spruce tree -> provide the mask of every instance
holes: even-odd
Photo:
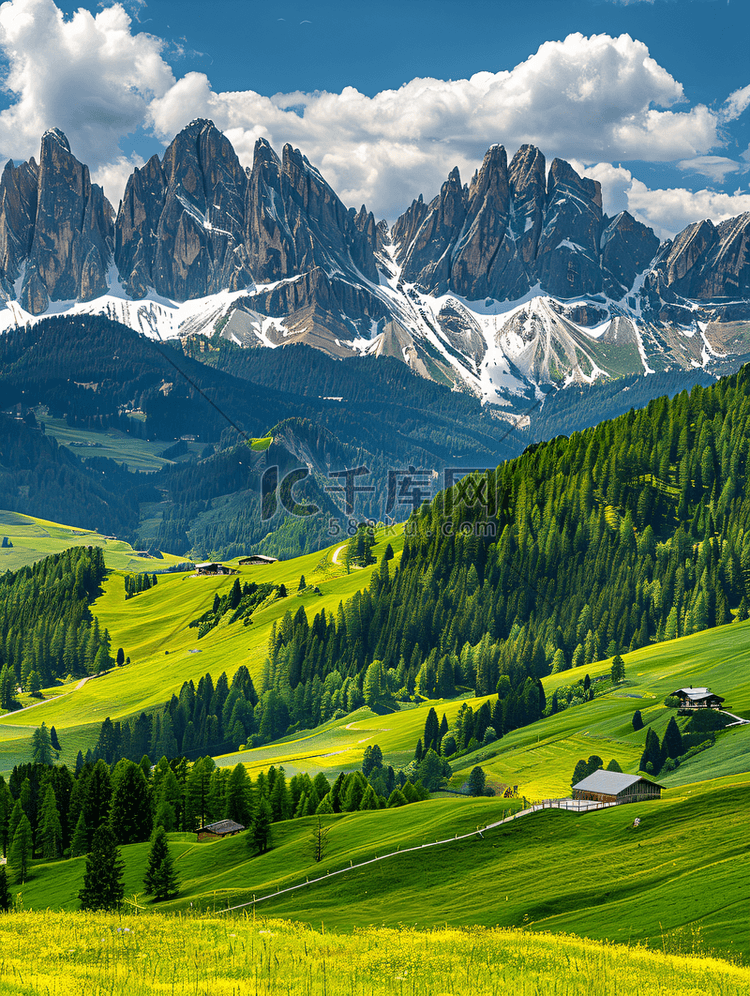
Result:
[[[71,841],[70,852],[70,856],[75,857],[82,856],[88,853],[89,845],[89,832],[86,825],[85,814],[82,809]]]
[[[177,895],[179,891],[179,882],[169,850],[165,829],[159,825],[154,834],[149,855],[147,869],[144,879],[144,888],[147,894],[153,895],[154,901],[163,901]]]
[[[30,862],[32,857],[33,838],[31,825],[27,815],[23,812],[13,837],[8,858],[8,862],[12,868],[18,880],[22,883],[26,881]]]
[[[633,714],[632,721],[632,726],[634,731],[637,731],[643,728],[644,724],[640,710],[636,710]]]
[[[114,911],[120,907],[124,894],[123,876],[124,866],[114,835],[106,824],[98,828],[94,834],[92,848],[87,858],[83,886],[78,895],[83,910],[99,910]]]
[[[152,816],[148,785],[140,766],[131,761],[123,759],[116,766],[113,773],[113,789],[109,817],[109,824],[118,843],[127,844],[148,840],[152,830]]]
[[[271,841],[271,834],[272,812],[269,802],[264,796],[260,796],[257,803],[253,816],[251,831],[249,841],[256,853],[263,854],[269,849]]]
[[[62,852],[62,829],[57,802],[53,786],[49,784],[46,790],[42,807],[39,833],[41,840],[43,857],[50,860],[58,859]]]
[[[32,736],[32,759],[34,763],[42,764],[48,766],[52,766],[54,762],[53,751],[49,732],[46,723],[42,722],[41,726],[35,730]]]
[[[669,721],[661,745],[662,757],[676,759],[683,753],[681,733],[673,715]]]

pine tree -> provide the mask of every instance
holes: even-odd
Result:
[[[50,736],[46,723],[42,722],[41,726],[35,730],[32,736],[32,759],[34,763],[52,766],[54,762],[53,753]]]
[[[124,894],[123,876],[124,866],[114,835],[106,824],[98,828],[94,834],[92,848],[87,858],[83,886],[78,895],[83,910],[101,910],[114,911],[120,907]]]
[[[681,733],[673,715],[669,721],[661,745],[661,753],[664,758],[670,758],[675,759],[681,756],[683,752]]]
[[[82,809],[77,822],[71,842],[70,851],[70,856],[75,857],[82,856],[89,852],[89,832],[86,824],[84,811]]]
[[[483,795],[485,790],[486,776],[484,771],[480,766],[476,766],[471,771],[468,780],[468,791],[471,796],[479,796]]]
[[[44,858],[52,860],[58,859],[62,852],[62,830],[57,801],[52,784],[49,784],[46,790],[42,807],[39,831],[42,844],[42,853]]]
[[[271,807],[267,799],[261,795],[258,799],[252,822],[251,832],[248,839],[256,853],[263,854],[268,850],[271,844],[271,832],[272,814]]]
[[[625,665],[621,656],[618,654],[613,657],[611,668],[611,679],[613,684],[619,684],[625,679]]]
[[[319,814],[314,825],[311,832],[312,856],[314,861],[320,862],[325,855],[328,834],[331,828],[323,825]]]
[[[144,888],[147,894],[153,895],[155,901],[163,901],[175,896],[179,893],[179,882],[169,850],[166,833],[163,827],[159,825],[154,834],[149,854],[147,870],[144,879]]]
[[[662,762],[662,757],[661,748],[658,737],[653,729],[650,726],[647,731],[645,748],[641,758],[639,766],[641,771],[646,771],[655,775],[661,770]]]
[[[109,817],[109,825],[118,843],[127,844],[148,840],[152,830],[152,816],[148,785],[140,766],[124,758],[115,767],[113,774],[113,789]]]
[[[643,728],[644,724],[640,710],[636,710],[633,714],[632,721],[632,726],[634,731],[637,731]]]
[[[29,866],[32,856],[33,838],[31,824],[26,814],[22,812],[20,820],[14,834],[9,852],[8,861],[18,879],[22,884],[27,879]]]

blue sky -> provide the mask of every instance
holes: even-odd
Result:
[[[550,161],[556,154],[602,182],[608,212],[626,208],[667,236],[702,216],[718,219],[750,209],[750,14],[747,0],[464,0],[385,0],[357,4],[325,0],[219,0],[209,6],[196,0],[79,4],[50,0],[13,0],[0,6],[0,55],[4,56],[4,99],[0,98],[0,153],[17,160],[36,153],[43,129],[59,126],[116,204],[126,176],[195,116],[209,116],[229,135],[244,165],[251,165],[254,141],[262,134],[279,150],[289,140],[316,163],[348,205],[365,203],[392,221],[418,193],[431,197],[454,164],[467,180],[490,144],[503,143],[511,156],[522,142],[537,143]]]

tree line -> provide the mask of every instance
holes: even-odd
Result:
[[[66,675],[81,676],[97,674],[112,665],[110,639],[106,628],[102,632],[97,618],[92,616],[89,605],[99,592],[106,571],[101,547],[74,547],[18,570],[0,575],[0,707],[8,711],[16,706],[15,698],[18,689],[31,692],[50,686],[56,679]]]
[[[423,505],[409,520],[399,566],[381,562],[368,587],[332,613],[320,612],[309,622],[304,612],[288,613],[272,633],[268,659],[269,684],[283,704],[282,719],[312,723],[318,718],[313,691],[329,680],[338,691],[355,681],[367,700],[413,694],[442,698],[468,686],[478,695],[492,694],[506,678],[522,710],[534,716],[537,679],[551,672],[577,668],[643,646],[748,617],[750,590],[750,499],[745,486],[750,427],[750,368],[711,386],[652,401],[647,407],[592,428],[530,447],[521,457],[503,464],[493,474],[457,486]]]

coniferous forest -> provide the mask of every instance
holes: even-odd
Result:
[[[398,569],[384,560],[370,586],[332,615],[320,612],[309,624],[303,613],[288,614],[270,639],[268,681],[294,717],[316,684],[355,678],[375,696],[417,692],[427,696],[445,696],[461,685],[475,688],[476,694],[509,693],[508,729],[539,715],[537,683],[542,675],[580,666],[625,651],[747,617],[750,588],[750,500],[745,485],[750,425],[750,372],[746,369],[707,388],[698,385],[670,400],[664,397],[597,427],[530,447],[520,458],[500,465],[479,500],[471,488],[459,487],[423,506],[407,524],[404,552]]]
[[[99,593],[105,570],[103,552],[100,547],[76,547],[0,577],[0,696],[2,708],[12,709],[17,688],[32,692],[51,685],[55,679],[66,675],[81,676],[97,674],[111,665],[109,633],[101,630],[97,619],[91,613],[89,603]]]

